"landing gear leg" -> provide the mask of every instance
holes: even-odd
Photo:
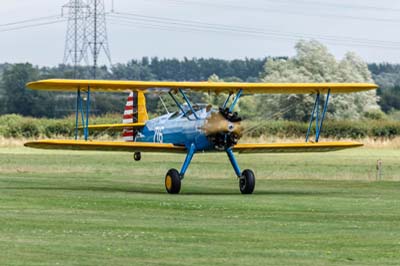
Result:
[[[241,171],[239,166],[234,156],[233,152],[231,148],[228,148],[226,151],[229,159],[234,169],[236,174],[239,179],[239,188],[242,194],[252,194],[254,190],[255,186],[255,176],[252,170],[247,169],[242,172]]]
[[[194,144],[191,144],[191,145],[188,150],[188,152],[183,165],[180,172],[179,172],[175,169],[170,169],[167,173],[165,179],[165,185],[166,189],[169,194],[177,194],[180,192],[181,184],[181,180],[183,180],[185,173],[189,166],[195,152],[196,152],[196,148]]]
[[[134,160],[136,161],[140,161],[141,159],[141,152],[135,152],[134,155]]]

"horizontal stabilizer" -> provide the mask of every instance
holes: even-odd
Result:
[[[128,123],[126,124],[107,124],[91,125],[90,124],[88,128],[91,130],[101,130],[114,129],[116,130],[121,129],[121,130],[125,128],[140,129],[144,127],[145,125],[145,123]],[[81,129],[85,129],[82,126],[78,128]]]
[[[183,146],[178,146],[171,144],[154,143],[136,142],[109,142],[91,141],[69,140],[42,140],[38,141],[28,142],[24,144],[24,146],[33,148],[44,149],[76,150],[110,151],[135,152],[157,152],[180,153],[185,153],[187,149]]]
[[[245,153],[292,153],[315,152],[326,152],[339,150],[360,147],[364,145],[357,142],[320,142],[318,143],[284,143],[262,144],[239,144],[234,146],[233,149],[234,152]]]

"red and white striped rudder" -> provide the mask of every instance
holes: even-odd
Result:
[[[137,122],[137,107],[135,103],[137,103],[136,95],[132,92],[130,92],[125,107],[123,118],[123,124],[128,124]],[[137,131],[132,128],[124,128],[122,134],[123,140],[129,142],[133,142],[136,136]]]
[[[125,107],[123,118],[123,124],[144,123],[148,120],[148,116],[146,108],[146,101],[143,92],[130,92]],[[127,127],[123,129],[122,136],[124,141],[131,142],[135,141],[135,138],[137,134],[138,130],[131,127]]]

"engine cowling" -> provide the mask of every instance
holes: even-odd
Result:
[[[229,109],[224,109],[220,108],[218,112],[214,112],[207,118],[203,129],[204,129],[206,135],[213,144],[215,149],[220,150],[225,150],[237,144],[238,140],[241,138],[242,134],[241,118],[238,116],[237,112],[230,112]]]

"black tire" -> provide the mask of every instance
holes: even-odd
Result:
[[[255,176],[252,170],[247,169],[242,172],[242,176],[239,179],[239,187],[242,194],[252,194],[254,190],[255,186]]]
[[[139,152],[135,152],[134,155],[134,160],[136,161],[140,161],[141,159],[141,153]]]
[[[179,172],[175,169],[170,169],[167,173],[165,177],[165,187],[168,193],[171,194],[177,194],[180,192],[181,184],[181,178]]]

